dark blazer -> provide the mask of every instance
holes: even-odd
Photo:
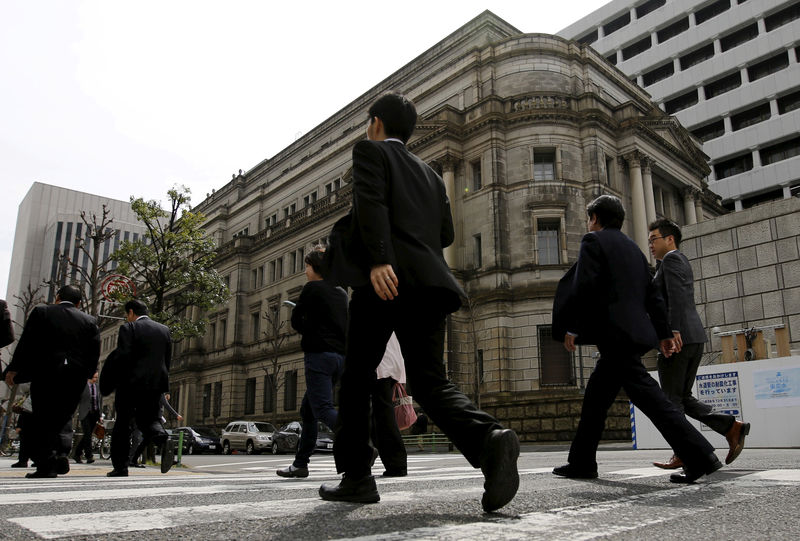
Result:
[[[301,342],[301,347],[305,353],[332,352],[343,354],[345,350],[345,340],[349,299],[347,293],[340,287],[334,286],[326,280],[314,280],[306,283],[291,314],[291,326],[302,335]]]
[[[653,279],[654,283],[661,293],[665,300],[667,308],[667,319],[672,330],[680,332],[683,344],[694,344],[705,343],[707,339],[706,333],[695,306],[693,272],[689,261],[683,253],[676,250],[666,254],[662,261],[658,263],[656,273]]]
[[[88,382],[81,396],[78,408],[78,419],[82,420],[91,412],[91,392]],[[102,395],[100,391],[99,385],[96,384],[98,411],[102,411]]]
[[[4,347],[10,344],[14,341],[14,334],[12,320],[7,304],[5,300],[0,299],[0,347]]]
[[[126,323],[119,329],[118,344],[113,356],[113,361],[116,365],[117,379],[117,390],[141,390],[158,391],[163,393],[169,391],[169,374],[172,348],[170,330],[164,325],[156,322],[144,315],[135,321]]]
[[[398,277],[400,292],[405,288],[434,288],[439,290],[445,308],[449,313],[458,309],[465,294],[445,263],[442,250],[454,241],[454,231],[449,202],[442,179],[426,164],[397,141],[376,141],[364,140],[356,144],[353,150],[353,206],[350,213],[335,225],[331,234],[326,277],[337,285],[356,287],[369,285],[369,272],[374,265],[391,264]]]
[[[7,370],[17,372],[15,383],[21,383],[43,379],[55,374],[55,368],[66,362],[84,372],[87,379],[91,377],[97,369],[100,352],[100,334],[95,318],[81,311],[71,303],[63,302],[59,304],[37,306],[31,312]]]
[[[554,302],[553,321],[553,338],[562,342],[566,331],[577,335],[576,344],[595,344],[600,348],[631,347],[640,354],[658,346],[659,339],[672,338],[672,333],[666,321],[666,310],[663,299],[652,282],[647,261],[638,246],[618,229],[607,229],[588,233],[583,237],[577,262],[560,281]]]

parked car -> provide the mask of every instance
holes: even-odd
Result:
[[[286,453],[296,453],[302,431],[302,424],[297,421],[293,421],[282,427],[273,435],[273,445],[272,450],[273,454]],[[323,423],[318,422],[318,432],[315,451],[332,451],[333,447],[333,431]]]
[[[228,424],[220,436],[222,448],[224,454],[230,454],[234,450],[242,450],[249,454],[259,453],[265,450],[269,450],[273,448],[273,441],[272,436],[275,431],[275,427],[270,423],[265,422],[243,421],[235,421]]]
[[[222,452],[222,444],[220,438],[213,429],[204,427],[180,427],[173,430],[176,434],[183,433],[183,454],[196,454],[206,452],[218,454]]]

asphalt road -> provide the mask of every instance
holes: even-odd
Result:
[[[408,478],[378,479],[382,502],[370,505],[323,502],[316,493],[321,482],[338,482],[331,455],[314,455],[308,480],[285,480],[273,473],[291,461],[291,455],[188,456],[183,458],[183,465],[162,476],[155,467],[132,471],[131,478],[105,478],[110,466],[106,460],[90,465],[74,465],[69,475],[50,480],[23,480],[23,470],[8,468],[13,459],[0,458],[0,539],[117,539],[122,540],[237,539],[339,539],[396,540],[415,539],[636,540],[800,539],[798,507],[800,500],[800,449],[747,449],[736,462],[695,485],[681,486],[669,483],[669,473],[650,466],[650,461],[667,459],[666,451],[633,451],[626,445],[606,445],[599,454],[600,479],[589,481],[568,480],[551,475],[551,469],[566,460],[565,446],[525,447],[520,458],[521,487],[516,499],[499,513],[486,514],[481,511],[482,476],[458,454],[410,453]],[[381,474],[380,461],[373,472]]]

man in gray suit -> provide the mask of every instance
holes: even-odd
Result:
[[[703,423],[716,432],[725,436],[730,448],[725,463],[729,464],[738,457],[744,446],[745,437],[749,432],[751,424],[738,421],[733,415],[713,411],[711,406],[692,396],[692,389],[707,337],[702,323],[695,307],[692,268],[686,256],[679,251],[682,235],[679,227],[668,219],[660,219],[650,224],[649,243],[651,251],[657,261],[656,273],[653,279],[656,286],[661,292],[667,304],[669,321],[678,351],[668,358],[659,355],[657,367],[662,390],[686,415]],[[653,462],[655,466],[666,469],[674,469],[684,466],[680,456],[674,455],[668,462]]]
[[[96,371],[92,378],[89,379],[81,397],[78,409],[78,418],[81,424],[82,432],[82,437],[73,453],[73,457],[76,463],[82,463],[82,456],[85,455],[86,463],[90,464],[94,462],[92,451],[92,434],[97,423],[101,419],[102,399],[98,385],[98,374]]]

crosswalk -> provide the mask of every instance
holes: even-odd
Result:
[[[346,516],[354,512],[351,504],[322,502],[316,493],[320,483],[338,481],[331,456],[315,458],[310,478],[287,480],[274,476],[275,459],[252,463],[243,474],[204,473],[201,466],[180,475],[146,475],[111,479],[94,476],[67,476],[56,479],[30,480],[6,476],[0,479],[0,533],[12,525],[19,534],[8,538],[63,539],[73,537],[96,539],[131,532],[153,535],[153,539],[168,538],[164,530],[235,523],[241,521],[290,520],[321,513]],[[504,539],[590,539],[663,523],[687,514],[685,507],[665,504],[706,489],[706,485],[700,484],[625,496],[516,514],[512,517],[480,518],[463,524],[415,525],[394,531],[352,537],[365,540],[446,539],[496,538],[501,527]],[[381,501],[401,507],[417,505],[423,490],[427,507],[454,505],[458,502],[479,501],[482,490],[482,473],[451,456],[409,456],[409,477],[380,479]],[[800,486],[800,469],[775,469],[730,473],[712,484],[723,490],[729,503],[753,497],[774,486]],[[547,485],[547,491],[570,493],[579,484],[551,476],[552,466],[520,468],[522,492]],[[663,477],[669,473],[649,467],[619,469],[601,472],[602,478],[612,484]],[[693,507],[690,513],[704,513],[709,505]],[[633,509],[646,519],[630,521]],[[749,490],[726,490],[732,484]],[[6,470],[6,463],[0,462],[0,470]]]

